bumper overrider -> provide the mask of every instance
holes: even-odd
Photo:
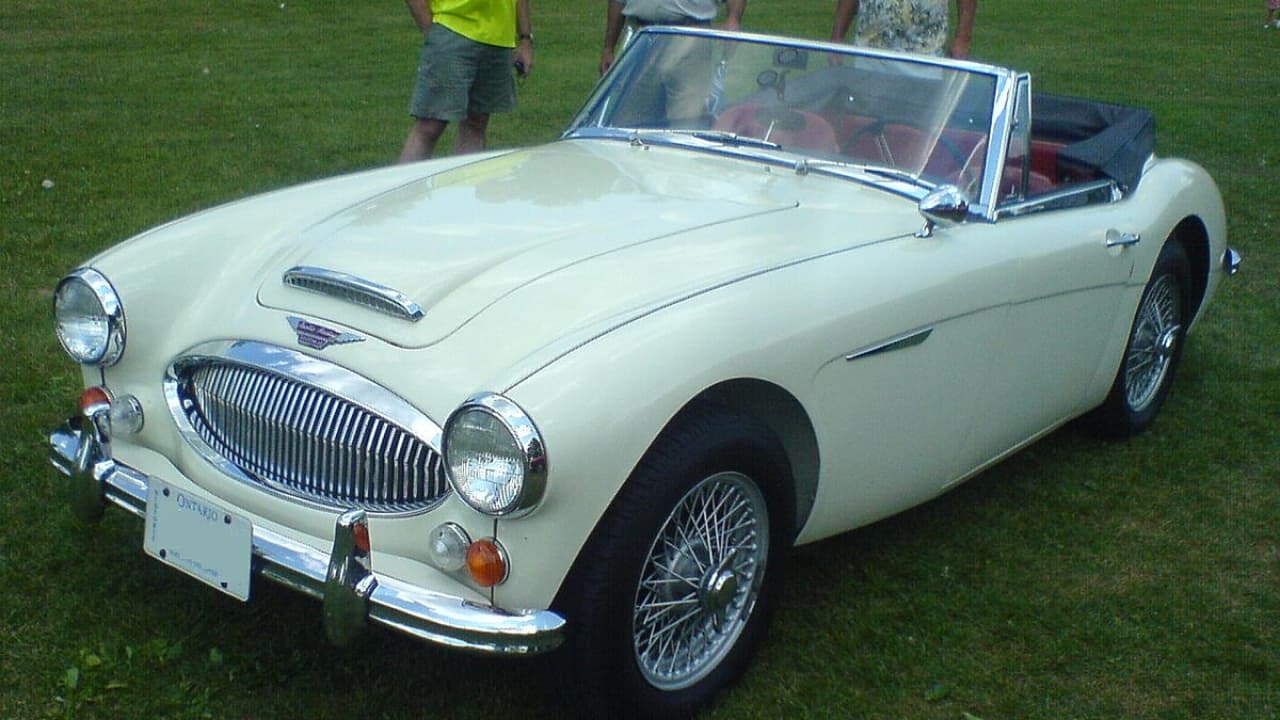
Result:
[[[332,552],[327,554],[264,528],[252,528],[252,572],[322,600],[326,633],[332,641],[341,645],[359,635],[370,620],[423,640],[453,648],[493,654],[535,654],[553,649],[563,643],[565,620],[550,610],[527,610],[512,612],[425,589],[373,573],[368,547],[357,540],[368,528],[363,510],[350,510],[337,518]],[[49,434],[51,463],[69,479],[69,500],[75,514],[84,521],[99,520],[109,502],[145,518],[149,484],[149,476],[111,458],[106,413],[92,413],[73,417]]]

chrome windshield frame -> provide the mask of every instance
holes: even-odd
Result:
[[[978,198],[971,198],[971,213],[974,218],[993,221],[997,218],[998,186],[1012,126],[1017,82],[1027,74],[1000,67],[966,60],[907,54],[828,42],[788,38],[751,33],[735,33],[711,28],[654,26],[642,29],[620,54],[617,61],[602,78],[562,135],[560,139],[630,139],[637,129],[604,124],[600,121],[617,103],[619,88],[624,88],[643,63],[646,53],[653,45],[642,40],[658,36],[683,36],[728,42],[766,45],[780,49],[792,49],[829,56],[859,57],[974,74],[990,78],[994,85],[989,127],[982,128],[988,135],[982,151],[981,191]],[[848,178],[918,200],[928,192],[931,181],[921,177],[917,187],[889,173],[864,172],[864,163],[850,162],[845,170],[836,170],[841,164],[828,158],[813,158],[795,149],[751,147],[747,144],[679,142],[675,144],[699,150],[718,152],[794,168],[801,174],[812,170]]]

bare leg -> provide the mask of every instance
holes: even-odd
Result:
[[[461,154],[485,149],[487,125],[490,117],[488,113],[470,113],[459,123],[457,136],[455,140],[454,154]]]
[[[398,160],[401,163],[412,162],[432,157],[434,153],[436,145],[448,124],[447,121],[418,118],[411,128],[405,142]]]

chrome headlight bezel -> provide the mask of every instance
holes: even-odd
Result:
[[[527,514],[537,507],[545,491],[547,475],[547,459],[542,436],[530,417],[515,403],[503,396],[493,393],[484,393],[468,399],[451,414],[444,426],[442,447],[446,473],[452,487],[461,499],[478,512],[491,517],[513,518]],[[494,467],[496,463],[477,458],[477,449],[508,460],[506,477],[497,482],[480,478],[477,471]]]
[[[123,354],[126,342],[126,326],[123,306],[118,295],[106,277],[93,268],[80,268],[67,275],[59,282],[54,295],[55,333],[65,352],[74,360],[82,364],[103,367],[115,365]],[[94,333],[86,333],[86,329],[93,325],[101,326]]]

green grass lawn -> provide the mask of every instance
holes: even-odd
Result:
[[[1148,106],[1158,115],[1158,154],[1192,157],[1216,176],[1228,205],[1231,241],[1247,259],[1192,337],[1173,395],[1152,432],[1114,445],[1067,427],[928,506],[794,553],[778,622],[751,672],[708,716],[723,718],[833,717],[969,719],[1280,718],[1280,337],[1280,271],[1275,258],[1280,138],[1276,128],[1280,30],[1261,30],[1264,4],[1167,0],[982,0],[973,51],[976,58],[1033,71],[1038,89]],[[80,379],[51,336],[50,290],[64,272],[138,230],[195,210],[279,185],[388,163],[396,156],[409,122],[405,111],[420,40],[402,3],[299,0],[8,0],[0,6],[0,543],[0,718],[515,718],[563,714],[546,692],[545,663],[501,661],[448,654],[379,629],[353,650],[325,643],[318,604],[264,582],[245,606],[170,571],[141,553],[141,524],[117,511],[91,529],[75,523],[45,457],[44,432],[69,413]],[[502,146],[554,139],[593,85],[605,0],[534,0],[537,59],[516,113],[493,119],[490,142]],[[752,0],[746,29],[825,38],[833,1]]]

